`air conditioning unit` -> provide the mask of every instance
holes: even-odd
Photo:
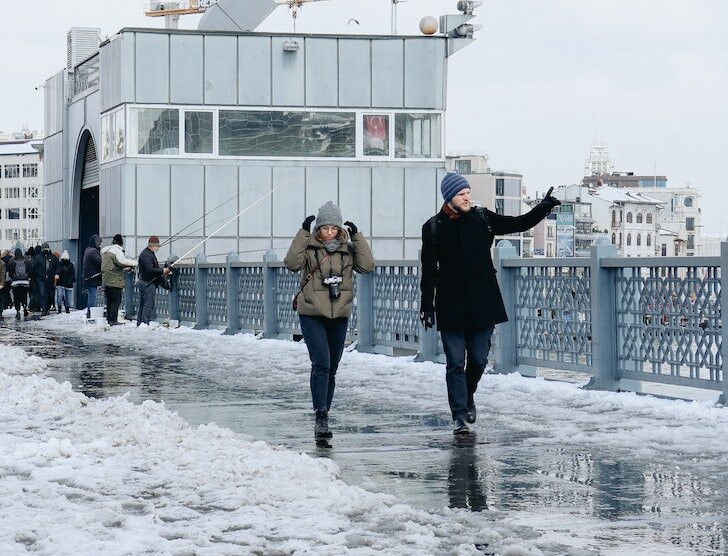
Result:
[[[73,27],[67,33],[67,69],[72,69],[80,63],[97,52],[100,44],[100,28],[89,28]]]

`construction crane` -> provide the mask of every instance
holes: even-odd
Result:
[[[276,3],[282,5],[287,5],[291,13],[293,19],[294,29],[295,33],[296,22],[298,11],[304,3],[323,1],[321,0],[275,0]],[[397,24],[397,5],[407,0],[390,0],[392,5],[392,13],[391,17],[392,25],[392,34],[396,34]]]
[[[162,0],[155,0],[145,5],[144,14],[149,17],[165,17],[165,27],[169,29],[176,29],[178,26],[178,20],[181,15],[198,14],[204,13],[205,11],[217,2],[217,0],[172,0],[168,1]]]

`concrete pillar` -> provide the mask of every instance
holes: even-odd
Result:
[[[264,297],[263,303],[264,307],[264,338],[276,338],[278,334],[277,303],[277,275],[278,269],[271,265],[279,260],[274,250],[269,250],[264,254],[263,261],[263,275]]]
[[[234,252],[229,252],[226,258],[226,291],[227,313],[227,327],[224,333],[230,335],[237,333],[240,329],[239,308],[239,291],[238,287],[239,281],[240,268],[233,266],[236,263],[240,262],[239,256]]]
[[[200,267],[207,262],[206,256],[202,253],[198,253],[195,258],[195,265],[196,285],[195,296],[196,318],[196,323],[194,328],[198,330],[208,328],[209,322],[207,308],[207,300],[206,296],[207,290],[207,281],[206,283],[207,272],[207,268]]]

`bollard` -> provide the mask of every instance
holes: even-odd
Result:
[[[208,328],[209,322],[207,314],[207,286],[206,279],[208,270],[199,266],[207,262],[206,256],[202,253],[198,253],[195,258],[195,268],[196,282],[195,295],[196,323],[194,329],[199,330]]]
[[[239,280],[240,268],[232,265],[241,261],[236,252],[229,252],[226,258],[226,292],[227,314],[227,327],[223,333],[227,335],[232,335],[236,333],[240,330],[240,315],[239,292],[238,288]]]
[[[276,338],[278,334],[277,305],[277,269],[271,264],[278,261],[277,253],[273,250],[269,250],[264,254],[263,261],[263,279],[264,297],[263,301],[264,319],[264,338]]]
[[[616,256],[616,247],[610,243],[607,238],[599,237],[591,248],[590,265],[591,318],[592,338],[592,368],[593,376],[583,388],[615,391],[619,389],[620,383],[618,374],[617,355],[615,300],[616,295],[614,278],[612,269],[601,267],[601,258]]]
[[[124,277],[125,281],[124,296],[124,301],[125,319],[129,320],[135,315],[134,306],[135,278],[136,273],[132,271],[125,273]]]
[[[357,284],[357,291],[356,300],[357,302],[358,334],[356,350],[361,352],[368,353],[374,352],[374,311],[373,304],[375,272],[364,274],[360,274],[356,276]]]

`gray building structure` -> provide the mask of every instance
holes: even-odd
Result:
[[[386,36],[316,35],[125,28],[100,45],[98,54],[47,79],[45,90],[45,235],[55,248],[70,249],[77,261],[90,235],[98,231],[107,243],[116,232],[126,237],[127,254],[136,255],[146,246],[148,235],[177,238],[159,252],[160,259],[171,252],[181,255],[230,221],[199,249],[212,260],[222,260],[227,252],[239,252],[242,260],[260,260],[268,248],[283,254],[304,218],[328,199],[340,204],[345,218],[355,222],[370,239],[378,259],[410,259],[418,257],[422,223],[440,208],[439,182],[446,169],[444,137],[448,54],[456,51],[451,42],[468,40],[437,36]],[[235,215],[257,201],[236,220]]]

